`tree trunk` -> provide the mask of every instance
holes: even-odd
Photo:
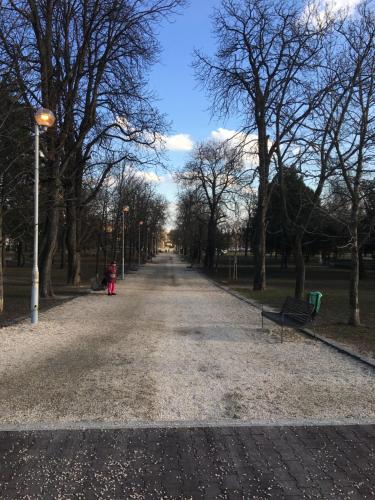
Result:
[[[281,255],[281,259],[280,268],[282,270],[287,270],[288,268],[288,251],[286,247],[283,247]]]
[[[359,256],[358,233],[358,207],[356,203],[353,203],[351,214],[351,236],[352,240],[351,249],[351,266],[350,281],[349,294],[350,314],[348,324],[355,326],[360,326],[359,293]]]
[[[20,240],[17,245],[17,267],[24,267],[25,263],[25,258],[23,245],[23,241],[21,240]]]
[[[52,282],[52,269],[53,259],[56,248],[58,234],[59,212],[58,199],[59,191],[57,186],[55,185],[50,193],[48,197],[48,209],[45,223],[43,243],[40,259],[40,292],[42,297],[54,297]]]
[[[65,265],[65,253],[66,233],[66,228],[64,224],[62,228],[61,227],[60,242],[60,269],[64,269]]]
[[[4,308],[4,295],[3,276],[3,224],[3,213],[1,208],[0,211],[0,313],[2,313]]]
[[[67,236],[66,240],[68,252],[68,262],[67,283],[76,286],[80,286],[81,280],[81,256],[80,252],[81,238],[81,224],[82,208],[81,204],[82,192],[82,179],[84,162],[78,152],[75,159],[72,163],[68,179],[66,179],[65,193],[66,199],[67,231]]]
[[[75,204],[73,200],[68,199],[66,203],[67,225],[67,231],[66,242],[68,254],[67,263],[68,263],[67,276],[67,284],[74,284],[75,278],[77,271],[78,264],[77,259],[78,256],[77,251],[77,213]]]
[[[73,285],[78,287],[81,283],[81,237],[82,233],[81,230],[82,218],[81,209],[78,207],[76,210],[76,246],[75,265],[73,271]]]
[[[295,241],[295,246],[294,250],[295,258],[296,278],[295,283],[295,298],[303,299],[305,288],[305,262],[303,254],[302,243],[302,238],[298,235]]]
[[[2,250],[1,248],[2,256],[2,261],[3,273],[6,267],[6,245],[4,240],[2,237]]]
[[[365,264],[364,259],[363,252],[361,249],[359,252],[359,279],[361,280],[366,278],[367,277],[367,273]]]
[[[130,268],[134,259],[134,232],[132,231],[130,235],[129,244],[129,266]]]
[[[100,233],[98,233],[97,238],[96,255],[96,260],[95,269],[97,281],[99,278],[99,267],[100,249]]]
[[[117,261],[118,250],[119,244],[119,237],[120,233],[119,226],[120,213],[118,208],[116,213],[115,218],[112,222],[111,243],[111,260],[113,261]]]
[[[266,250],[266,210],[264,210],[264,207],[260,206],[257,218],[256,237],[255,245],[254,250],[254,272],[253,291],[260,291],[265,290],[266,286],[266,268],[265,264]]]
[[[245,230],[245,249],[244,254],[246,258],[248,255],[249,246],[249,242],[250,238],[249,239],[250,234],[250,230],[249,223],[248,223]]]
[[[268,181],[269,173],[268,150],[268,137],[266,133],[266,127],[264,115],[261,111],[264,108],[262,102],[257,102],[258,117],[257,121],[258,131],[259,165],[259,177],[258,200],[256,224],[256,238],[254,252],[254,272],[253,291],[261,291],[266,289],[266,219],[268,203]]]
[[[214,267],[214,262],[216,242],[216,222],[212,215],[208,223],[207,241],[206,256],[206,267],[209,272],[212,272]]]

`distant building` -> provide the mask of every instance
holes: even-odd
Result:
[[[175,250],[175,246],[170,237],[170,236],[169,232],[165,231],[163,231],[160,238],[159,245],[159,250],[164,251],[173,251]]]

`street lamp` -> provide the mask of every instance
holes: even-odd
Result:
[[[124,236],[125,232],[125,214],[128,214],[129,212],[129,206],[124,206],[122,212],[122,272],[121,276],[123,281],[125,272],[124,270],[125,264],[125,240]]]
[[[139,222],[139,226],[138,243],[138,264],[140,267],[141,263],[141,227],[144,223],[141,219]]]
[[[35,121],[38,126],[42,127],[46,127],[48,128],[53,126],[55,122],[55,117],[53,113],[49,110],[44,108],[39,108],[35,114]]]
[[[34,242],[33,259],[32,280],[31,303],[31,323],[34,324],[38,322],[39,294],[39,280],[38,257],[38,243],[39,221],[39,157],[40,153],[39,148],[39,143],[40,127],[52,127],[55,122],[55,117],[51,110],[40,108],[35,114],[35,153],[34,176]]]

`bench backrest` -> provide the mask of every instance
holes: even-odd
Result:
[[[314,305],[302,300],[291,297],[287,297],[284,303],[282,308],[281,313],[291,317],[295,320],[299,322],[304,323],[312,319],[314,310]]]

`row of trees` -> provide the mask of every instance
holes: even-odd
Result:
[[[165,119],[154,106],[152,93],[147,88],[147,71],[156,60],[159,50],[155,30],[162,19],[168,16],[183,2],[179,0],[95,0],[89,2],[72,0],[43,0],[36,2],[29,0],[5,0],[0,5],[0,179],[1,186],[0,233],[13,234],[29,234],[32,209],[30,186],[32,182],[33,114],[41,106],[52,110],[56,117],[56,126],[45,131],[41,137],[42,160],[41,171],[41,229],[40,278],[41,296],[53,296],[52,265],[58,246],[62,221],[68,258],[68,281],[76,285],[80,283],[80,260],[83,226],[90,207],[105,188],[106,180],[116,167],[126,164],[139,169],[156,161],[161,137],[166,128]]]
[[[102,252],[105,264],[112,259],[120,263],[122,251],[122,239],[124,234],[125,266],[130,267],[134,261],[145,260],[156,252],[158,244],[162,237],[163,228],[168,216],[168,204],[165,198],[156,192],[152,184],[146,180],[139,172],[132,169],[122,167],[112,174],[98,198],[97,211],[97,230],[95,235],[97,239],[96,256],[96,274],[100,276],[99,257]]]
[[[252,248],[255,257],[253,290],[263,290],[266,286],[266,254],[271,234],[281,230],[284,242],[293,252],[296,264],[296,297],[302,297],[304,292],[306,246],[316,232],[316,222],[323,219],[328,238],[334,224],[341,223],[340,236],[351,255],[350,302],[350,324],[360,325],[358,288],[360,254],[374,229],[375,219],[374,201],[375,144],[374,125],[375,13],[370,1],[361,2],[355,11],[346,12],[321,11],[316,3],[302,4],[278,0],[224,0],[214,16],[214,33],[217,39],[217,51],[213,57],[197,52],[195,59],[197,76],[212,100],[212,113],[224,118],[234,115],[242,119],[242,129],[226,145],[207,143],[197,147],[180,177],[184,184],[179,206],[179,225],[188,218],[186,207],[196,203],[194,210],[201,214],[202,226],[196,222],[193,237],[207,227],[206,266],[212,268],[212,246],[216,246],[214,232],[211,228],[214,208],[216,228],[239,203],[249,215],[247,228],[252,227]],[[276,210],[279,216],[272,223],[270,214]],[[214,159],[212,151],[219,153],[221,163]]]

